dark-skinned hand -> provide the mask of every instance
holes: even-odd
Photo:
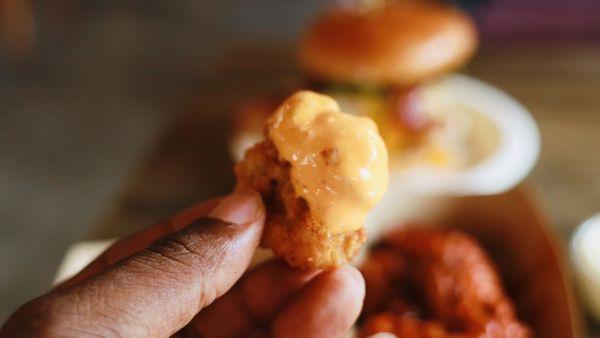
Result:
[[[348,266],[326,271],[311,271],[294,269],[277,260],[268,261],[246,272],[260,240],[265,218],[264,207],[258,194],[246,191],[235,193],[225,198],[208,201],[192,207],[169,220],[124,238],[117,242],[75,277],[46,294],[29,302],[16,311],[2,327],[0,337],[167,337],[172,335],[207,338],[228,337],[341,337],[349,330],[360,312],[364,295],[364,280],[355,268]]]

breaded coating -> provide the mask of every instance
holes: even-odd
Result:
[[[311,213],[305,200],[298,197],[290,180],[290,163],[280,160],[277,149],[271,141],[267,140],[257,144],[246,153],[245,160],[236,165],[235,171],[239,188],[249,188],[258,191],[263,197],[267,210],[267,217],[261,244],[262,247],[271,248],[276,255],[283,257],[290,266],[310,269],[335,267],[344,264],[352,259],[366,240],[366,235],[364,229],[336,234],[330,232]]]
[[[338,266],[351,260],[367,238],[363,228],[368,213],[383,197],[387,188],[389,179],[387,150],[374,121],[366,117],[355,116],[342,112],[338,104],[328,96],[308,91],[299,91],[285,100],[265,123],[265,140],[247,151],[244,159],[236,167],[238,187],[257,190],[263,197],[267,210],[267,218],[262,244],[284,258],[292,266],[306,268],[329,268]]]
[[[378,332],[390,332],[402,338],[473,338],[477,337],[498,338],[523,338],[532,337],[529,329],[517,319],[513,305],[504,292],[500,278],[492,261],[474,239],[460,231],[432,230],[415,230],[398,231],[387,238],[375,249],[361,270],[366,280],[367,289],[361,334],[365,337]]]

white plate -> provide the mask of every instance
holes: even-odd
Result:
[[[452,74],[435,83],[454,103],[480,115],[491,122],[499,132],[499,140],[493,151],[475,164],[459,170],[445,170],[432,167],[416,166],[392,172],[389,190],[391,199],[396,199],[397,194],[407,194],[448,196],[487,195],[501,193],[515,186],[525,178],[534,166],[538,158],[540,149],[540,136],[536,123],[527,109],[512,97],[500,90],[475,78],[464,75]],[[478,133],[471,142],[487,142],[485,133]]]

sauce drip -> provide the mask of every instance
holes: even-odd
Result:
[[[386,148],[378,132],[377,126],[370,118],[351,115],[341,112],[337,103],[327,96],[308,91],[300,91],[283,103],[269,120],[267,126],[267,137],[275,144],[281,158],[291,164],[290,175],[296,194],[305,199],[312,213],[332,234],[357,230],[361,228],[369,210],[383,197],[388,185],[388,156]]]

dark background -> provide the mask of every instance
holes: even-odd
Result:
[[[12,11],[0,11],[1,50],[0,57],[0,323],[21,303],[47,289],[67,247],[85,236],[107,210],[128,175],[151,147],[168,119],[198,93],[214,93],[214,100],[230,100],[232,105],[238,98],[275,86],[295,74],[293,48],[302,26],[321,7],[328,5],[325,1],[264,0],[96,1],[41,1],[30,4],[34,25],[27,25],[8,35],[5,22],[20,7],[27,14],[27,2],[0,0],[0,4]],[[578,102],[598,102],[600,88],[591,84],[600,77],[600,0],[490,0],[458,2],[475,16],[482,32],[483,48],[468,71],[508,90],[532,109],[540,124],[545,143],[540,164],[532,175],[531,182],[541,193],[541,201],[560,233],[566,238],[573,226],[597,211],[600,203],[600,163],[592,158],[598,154],[591,145],[600,143],[600,110],[578,114]],[[503,63],[511,54],[523,51],[532,58],[546,59],[551,68],[517,68],[524,82],[544,79],[550,81],[547,91],[528,92],[505,77],[503,70],[487,68],[489,60],[514,71],[518,64]],[[199,198],[221,193],[228,188],[226,180],[197,193]],[[261,77],[265,59],[272,60],[270,65],[280,77],[272,79]],[[206,116],[222,125],[225,134],[228,111]],[[561,79],[566,76],[582,88],[561,88]]]

